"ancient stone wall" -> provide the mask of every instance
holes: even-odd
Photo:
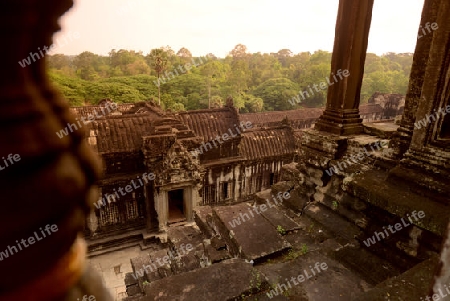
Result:
[[[393,119],[396,115],[400,115],[403,111],[405,104],[405,95],[384,93],[377,92],[372,95],[368,101],[369,104],[378,104],[383,110],[383,119]]]
[[[338,230],[343,237],[354,240],[355,245],[367,248],[371,252],[388,261],[402,271],[406,271],[429,256],[430,252],[439,252],[440,244],[446,223],[444,218],[436,220],[439,211],[449,212],[445,207],[431,209],[423,202],[427,199],[411,193],[407,195],[396,184],[384,183],[383,180],[386,176],[390,150],[387,146],[389,141],[374,136],[344,137],[329,135],[318,136],[319,132],[309,131],[302,136],[300,150],[301,154],[294,163],[283,165],[280,181],[272,187],[272,194],[289,191],[291,197],[283,203],[296,212],[313,217],[335,215],[346,222],[344,228]],[[403,230],[372,246],[367,246],[363,243],[376,232],[384,231],[387,226],[398,223],[414,211],[424,210],[426,216],[421,220],[414,220],[414,224],[409,222]],[[367,174],[373,176],[367,180]],[[375,190],[380,194],[373,194]]]

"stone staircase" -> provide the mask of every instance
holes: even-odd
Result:
[[[313,223],[316,230],[311,231],[312,236],[321,237],[320,252],[337,261],[366,283],[362,292],[353,294],[349,300],[397,300],[408,301],[419,300],[418,296],[425,298],[430,285],[437,262],[437,253],[433,247],[422,245],[417,254],[408,254],[408,249],[401,246],[399,242],[404,241],[408,231],[404,232],[385,240],[379,241],[374,245],[367,247],[363,244],[363,240],[373,235],[373,231],[382,231],[382,227],[396,222],[389,222],[389,214],[385,212],[373,212],[374,216],[381,216],[378,224],[371,220],[371,225],[364,228],[357,226],[356,220],[350,220],[336,208],[331,208],[320,203],[306,207],[303,216],[299,217],[307,224]],[[312,246],[318,246],[317,239]],[[322,232],[318,236],[317,229]]]
[[[224,242],[216,237],[208,238],[202,233],[196,225],[188,224],[181,226],[169,227],[167,234],[167,242],[161,245],[161,249],[150,251],[147,256],[142,256],[131,259],[131,264],[134,272],[126,275],[125,281],[128,297],[124,300],[140,300],[145,297],[144,292],[148,285],[174,276],[210,266],[213,263],[220,262],[231,258]]]
[[[402,300],[406,301],[425,300],[434,276],[435,268],[438,264],[439,261],[438,256],[433,256],[428,259],[418,264],[401,275],[390,278],[380,283],[367,292],[355,296],[351,301],[368,301],[391,300]]]
[[[369,248],[361,243],[374,229],[381,228],[387,219],[380,220],[378,224],[369,227],[360,220],[361,216],[354,212],[343,202],[337,207],[327,200],[322,203],[311,203],[305,206],[301,214],[284,206],[266,206],[265,210],[253,211],[253,216],[250,210],[261,207],[271,195],[271,190],[259,194],[250,202],[227,206],[208,207],[204,206],[196,208],[194,215],[195,224],[168,228],[166,247],[147,256],[131,259],[134,273],[144,266],[154,266],[135,278],[130,273],[125,280],[129,296],[126,300],[174,300],[182,295],[187,300],[201,300],[213,292],[215,297],[207,300],[355,300],[417,300],[417,296],[424,294],[432,276],[432,270],[437,260],[432,250],[420,252],[414,256],[406,256],[404,251],[388,241],[378,242]],[[295,284],[290,280],[310,271],[318,263],[326,263],[328,269],[303,282]],[[191,251],[177,256],[170,256],[177,251],[189,244],[193,247]],[[383,216],[387,213],[373,211],[374,216]],[[166,256],[166,263],[158,264],[161,260]],[[226,289],[222,284],[227,283]]]

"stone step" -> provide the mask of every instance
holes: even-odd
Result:
[[[120,250],[129,248],[131,247],[140,246],[142,239],[138,240],[129,242],[124,242],[112,247],[102,248],[104,247],[99,247],[94,249],[94,251],[89,251],[88,255],[88,259],[96,256],[103,255],[108,253],[115,252]]]
[[[404,238],[396,233],[391,237],[376,242],[376,244],[373,244],[368,247],[366,246],[367,240],[365,240],[375,233],[373,231],[365,236],[357,239],[360,241],[360,246],[364,249],[390,263],[394,266],[398,268],[402,273],[419,263],[430,256],[425,252],[422,251],[420,255],[414,256],[409,255],[401,249],[399,248],[403,242]],[[382,229],[381,224],[376,230]],[[403,247],[406,248],[407,246]]]
[[[402,273],[399,269],[388,262],[371,253],[365,249],[348,245],[336,251],[333,255],[334,258],[347,267],[359,275],[368,283],[372,285],[376,285],[391,277],[397,276]]]
[[[214,228],[218,229],[221,236],[226,242],[230,252],[234,256],[251,260],[260,260],[270,255],[275,254],[291,247],[289,243],[278,233],[272,224],[267,221],[261,214],[256,213],[250,205],[246,203],[241,203],[233,206],[222,206],[213,208],[213,216]]]
[[[374,165],[385,170],[386,171],[388,171],[393,168],[398,164],[398,160],[394,159],[396,158],[391,158],[386,155],[382,153],[377,153],[372,155],[375,160]]]
[[[182,300],[211,300],[218,301],[241,300],[241,296],[245,296],[251,292],[257,292],[268,287],[265,277],[252,267],[252,265],[240,259],[230,259],[204,268],[173,276],[156,281],[144,286],[145,296],[139,298],[140,301],[155,300],[163,301]]]
[[[356,237],[359,237],[362,233],[361,229],[357,226],[327,207],[319,203],[315,204],[311,204],[305,208],[304,212],[307,216],[321,224],[324,228],[338,236],[345,239],[349,241],[354,241]]]
[[[138,278],[133,286],[130,282],[130,289],[135,294],[136,287],[143,289],[146,284],[171,276],[184,273],[205,267],[211,265],[212,260],[216,262],[232,258],[225,247],[225,243],[220,241],[217,237],[213,237],[211,240],[207,239],[195,224],[176,227],[170,227],[167,231],[167,243],[164,244],[165,248],[158,250],[154,250],[147,255],[141,256],[131,259],[131,263],[135,276]],[[213,250],[217,249],[217,253],[211,254]],[[212,255],[213,259],[208,258],[208,255]]]
[[[169,275],[166,273],[162,273],[164,269],[170,268],[169,264],[164,262],[163,260],[165,256],[168,257],[168,253],[169,249],[168,248],[156,251],[155,251],[146,255],[133,258],[130,260],[134,275],[138,278],[139,286],[143,287],[143,281],[151,282],[162,278]]]
[[[391,300],[413,301],[422,300],[426,300],[432,282],[434,277],[434,273],[439,262],[438,256],[433,256],[400,275],[396,277],[393,277],[379,284],[374,288],[364,293],[358,295],[351,299],[353,301],[368,301]],[[448,300],[443,298],[446,294],[444,291],[444,296],[440,295],[438,299],[434,298],[432,300]],[[427,300],[431,300],[429,297]]]
[[[351,296],[361,293],[367,285],[360,277],[344,266],[339,262],[319,252],[310,252],[288,261],[270,263],[254,267],[266,276],[271,288],[265,292],[267,297],[267,293],[280,296],[283,295],[288,297],[288,300],[316,301],[333,300],[346,301],[350,300]],[[271,300],[268,297],[261,300]],[[248,300],[255,300],[250,298]]]
[[[385,181],[389,174],[382,170],[373,169],[354,176],[353,180],[346,184],[346,190],[356,197],[362,198],[372,205],[399,217],[403,217],[413,212],[425,211],[426,216],[418,221],[412,221],[416,226],[429,231],[440,237],[444,237],[446,232],[450,213],[450,207],[443,203],[437,201],[437,194],[434,198],[426,196],[420,191],[414,191],[419,189],[418,185],[411,185],[411,183],[400,183],[400,185],[406,185],[400,187],[398,182],[390,181]],[[448,203],[448,196],[442,200]]]
[[[205,237],[200,229],[194,225],[185,225],[187,226],[169,227],[167,231],[168,243],[171,248],[179,249],[189,244],[195,248],[196,247],[202,244]]]
[[[170,264],[173,272],[176,274],[187,272],[207,265],[208,261],[205,255],[204,241],[205,237],[198,227],[190,225],[192,226],[188,226],[170,227],[167,232],[168,237],[169,249],[172,253]]]
[[[91,238],[87,239],[88,251],[88,256],[90,257],[108,253],[119,250],[124,248],[138,245],[143,239],[143,235],[142,230],[136,230],[127,233],[111,236],[113,237],[106,237],[95,239]]]
[[[300,230],[301,226],[295,222],[289,217],[279,210],[278,208],[274,207],[275,208],[270,208],[266,211],[261,214],[274,226],[274,228],[278,230],[276,231],[280,231],[279,229],[284,232],[283,235],[291,232],[296,230]]]
[[[132,274],[134,273],[127,273],[124,280],[126,288],[127,295],[130,297],[131,297],[142,294],[142,290],[140,289],[138,280],[133,277]],[[125,299],[127,300],[131,300],[131,298],[129,299]]]
[[[210,206],[200,206],[194,209],[194,220],[200,229],[207,238],[211,238],[214,234],[214,232],[209,222],[211,221],[212,217],[212,207]]]
[[[209,240],[205,240],[204,243],[205,250],[205,254],[209,261],[209,263],[213,264],[227,259],[231,259],[232,257],[228,250],[226,243],[224,240],[216,236],[217,237],[213,237]]]
[[[399,126],[399,125],[396,124],[391,122],[377,122],[373,123],[363,123],[364,131],[367,134],[374,136],[376,136],[382,139],[391,139],[394,134],[397,130]]]
[[[339,213],[319,203],[308,206],[305,211],[307,217],[312,219],[321,224],[320,225],[340,241],[336,244],[329,244],[333,247],[323,250],[329,256],[337,260],[371,285],[376,285],[390,277],[400,275],[404,270],[384,257],[377,253],[373,253],[361,246],[359,239],[363,234],[362,229],[357,226],[352,222],[339,215]],[[383,244],[379,243],[376,247],[378,252],[381,247],[386,253],[390,254],[397,250],[392,250]]]
[[[267,209],[261,213],[274,227],[276,229],[282,229],[286,234],[292,231],[299,230],[301,227],[293,220],[281,211],[285,209],[279,206],[281,206],[284,200],[283,197],[274,199],[270,189],[261,192],[256,194],[255,199],[258,206],[265,205]]]

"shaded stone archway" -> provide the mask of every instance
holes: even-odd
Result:
[[[185,208],[186,206],[184,198],[184,189],[176,189],[174,190],[168,191],[168,223],[174,223],[182,221],[186,220],[185,219]]]

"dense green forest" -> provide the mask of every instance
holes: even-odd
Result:
[[[309,107],[322,107],[326,102],[326,89],[317,89],[294,107],[289,101],[300,92],[326,81],[330,74],[331,53],[319,50],[313,53],[305,52],[294,54],[288,49],[283,49],[275,53],[248,53],[246,46],[239,44],[224,58],[217,58],[212,53],[195,59],[187,48],[182,48],[176,53],[169,47],[154,48],[147,55],[131,50],[111,50],[108,56],[102,56],[89,52],[84,52],[76,56],[57,54],[48,57],[50,79],[61,91],[72,106],[95,104],[101,99],[110,98],[119,103],[153,100],[158,103],[160,96],[162,108],[178,111],[222,106],[228,96],[232,96],[236,107],[242,112],[252,112],[282,110],[287,110],[302,106]],[[390,53],[380,56],[368,52],[365,67],[365,74],[361,94],[361,102],[365,103],[374,92],[397,93],[406,94],[412,59],[412,53],[400,54]]]

